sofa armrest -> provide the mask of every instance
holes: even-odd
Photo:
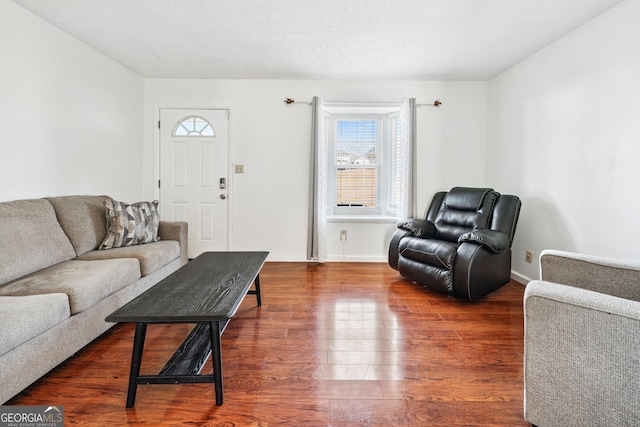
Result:
[[[180,257],[182,266],[188,262],[188,223],[181,221],[160,221],[159,224],[158,235],[163,240],[174,240],[179,242],[180,246]]]
[[[410,218],[405,220],[398,223],[397,228],[407,231],[413,236],[423,238],[431,238],[435,236],[437,232],[434,223],[426,219],[414,218]]]
[[[637,425],[640,420],[640,396],[637,379],[640,362],[640,302],[620,298],[574,287],[543,281],[532,281],[527,285],[524,296],[525,336],[524,378],[525,382],[525,419],[535,425],[581,426],[586,425]]]
[[[477,243],[487,248],[491,253],[501,253],[509,250],[510,246],[509,247],[510,240],[508,235],[500,231],[492,230],[475,230],[462,234],[459,238],[457,243],[461,244],[464,242]]]
[[[555,250],[544,250],[540,256],[540,272],[542,280],[563,284],[636,301],[640,301],[640,263],[628,262],[607,258]]]

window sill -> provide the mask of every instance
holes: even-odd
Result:
[[[398,222],[397,218],[392,216],[376,215],[332,215],[326,217],[328,223],[392,223],[394,224]]]

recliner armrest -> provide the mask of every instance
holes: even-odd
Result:
[[[507,251],[509,248],[509,236],[501,231],[491,230],[474,230],[460,236],[458,240],[459,244],[466,242],[477,243],[488,249],[490,252],[498,254]]]
[[[412,235],[416,237],[427,238],[434,237],[436,234],[436,229],[434,224],[430,221],[426,219],[414,218],[410,218],[397,224],[397,228],[411,232]]]

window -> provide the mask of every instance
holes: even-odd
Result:
[[[398,145],[401,138],[398,107],[393,108],[391,112],[380,112],[380,108],[361,107],[346,114],[339,109],[326,108],[330,113],[327,123],[328,147],[328,215],[393,215],[398,203],[399,191]],[[390,111],[388,107],[382,111]]]
[[[334,170],[335,180],[335,206],[340,207],[355,207],[374,208],[378,207],[380,172],[379,155],[380,149],[378,128],[379,124],[377,119],[337,119],[335,124],[336,128]]]
[[[207,120],[198,116],[190,116],[181,120],[175,127],[171,136],[188,136],[190,137],[195,136],[214,137],[215,135],[213,128]]]

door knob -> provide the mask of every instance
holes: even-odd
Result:
[[[226,195],[224,194],[220,194],[220,199],[224,199],[222,200],[226,199]]]

